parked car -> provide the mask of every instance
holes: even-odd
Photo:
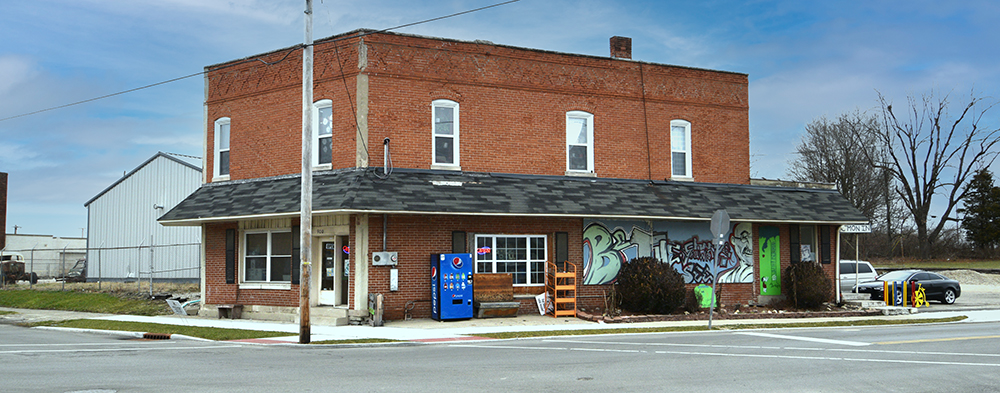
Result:
[[[868,261],[840,260],[840,288],[842,293],[847,292],[851,292],[855,285],[862,283],[874,281],[877,279],[878,275],[873,266]]]
[[[873,300],[883,300],[884,282],[893,282],[898,281],[917,282],[923,287],[927,299],[940,301],[945,304],[952,304],[961,295],[961,289],[960,284],[957,280],[953,280],[936,273],[919,270],[900,270],[883,274],[875,281],[867,283],[861,284],[854,288],[857,293],[870,293]]]

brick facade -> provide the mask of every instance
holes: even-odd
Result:
[[[350,33],[315,42],[314,101],[329,99],[333,104],[333,169],[361,166],[382,167],[382,139],[389,138],[393,166],[400,168],[432,169],[432,101],[444,99],[459,103],[459,162],[462,171],[564,176],[567,171],[566,113],[575,110],[593,114],[594,176],[605,178],[669,180],[671,176],[670,120],[690,121],[693,182],[749,184],[748,78],[742,74],[646,63],[638,61],[568,54],[490,44],[383,33],[360,36]],[[299,173],[301,166],[301,49],[291,48],[256,56],[269,64],[250,59],[206,67],[206,180],[214,177],[214,121],[227,116],[230,120],[230,181]],[[400,214],[388,214],[385,250],[399,252],[399,291],[389,291],[389,267],[367,265],[367,292],[385,294],[385,319],[402,319],[407,311],[416,318],[430,317],[430,254],[451,252],[453,231],[468,232],[470,245],[476,234],[545,235],[550,260],[555,254],[554,232],[568,232],[570,261],[577,264],[581,284],[583,276],[583,218]],[[205,224],[205,303],[298,307],[298,284],[286,289],[251,289],[225,283],[225,231],[241,226],[236,222]],[[382,214],[350,214],[351,263],[383,249]],[[756,302],[759,291],[759,255],[754,256],[754,283],[722,284],[722,303]],[[578,307],[603,308],[606,285],[578,285]],[[358,310],[368,309],[355,300],[357,269],[350,270],[349,307]],[[780,224],[783,269],[789,263],[788,224]],[[517,286],[515,292],[526,296],[543,292],[543,286]],[[521,313],[538,312],[531,299],[522,302]],[[758,243],[757,223],[753,225],[753,242]],[[825,265],[833,279],[836,265]],[[627,48],[618,40],[619,55]]]
[[[583,111],[594,114],[594,171],[599,178],[670,179],[670,120],[686,120],[692,124],[692,163],[694,181],[745,184],[749,183],[749,144],[747,76],[739,74],[466,42],[377,33],[363,38],[319,40],[315,48],[315,100],[330,99],[333,103],[333,168],[354,167],[357,137],[367,133],[364,143],[371,166],[382,166],[381,140],[389,138],[395,167],[430,169],[432,162],[431,101],[444,98],[460,104],[460,165],[464,171],[562,175],[566,172],[566,112]],[[208,67],[208,72],[206,146],[214,146],[214,121],[225,116],[231,118],[230,179],[236,180],[296,173],[301,169],[301,51],[279,51],[262,57],[274,66],[256,62],[237,62]],[[355,122],[355,113],[365,107],[367,127]],[[368,93],[358,89],[358,76],[364,74]],[[214,155],[207,152],[206,170],[212,171]]]

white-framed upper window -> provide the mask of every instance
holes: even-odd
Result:
[[[671,171],[672,177],[689,178],[693,177],[692,172],[691,135],[691,123],[684,120],[671,120],[670,125],[671,157]]]
[[[547,259],[547,240],[545,235],[476,235],[476,273],[511,273],[514,285],[527,286],[535,286],[544,285],[545,263]]]
[[[279,230],[248,231],[244,233],[243,252],[243,282],[250,283],[291,283],[292,235],[289,229]]]
[[[312,164],[314,167],[327,168],[331,167],[332,157],[332,100],[325,99],[314,102],[313,115],[313,125]]]
[[[459,103],[448,100],[433,100],[432,105],[433,142],[432,151],[433,161],[432,166],[441,167],[459,167],[459,137],[460,133],[459,110]]]
[[[225,180],[229,178],[230,160],[230,132],[231,120],[227,117],[223,117],[215,120],[214,131],[214,163],[213,180]]]
[[[593,137],[594,123],[593,125],[594,116],[590,113],[579,111],[569,111],[566,115],[567,155],[567,172],[579,172],[594,173],[594,148]]]

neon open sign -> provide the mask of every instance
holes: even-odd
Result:
[[[477,254],[479,255],[483,255],[487,254],[491,252],[491,248],[487,246],[486,247],[482,247],[477,249]]]

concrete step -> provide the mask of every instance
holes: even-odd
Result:
[[[310,307],[310,324],[329,326],[343,326],[349,324],[348,310],[344,308],[324,307]]]
[[[883,315],[888,315],[886,316],[895,315],[901,315],[914,314],[919,312],[918,308],[910,307],[886,306],[876,307],[872,309],[881,310]]]
[[[844,301],[853,300],[871,300],[871,294],[865,293],[858,293],[844,292],[841,294]]]
[[[884,307],[886,306],[885,301],[875,300],[851,300],[843,302],[848,305],[852,305],[860,308],[869,309]]]

